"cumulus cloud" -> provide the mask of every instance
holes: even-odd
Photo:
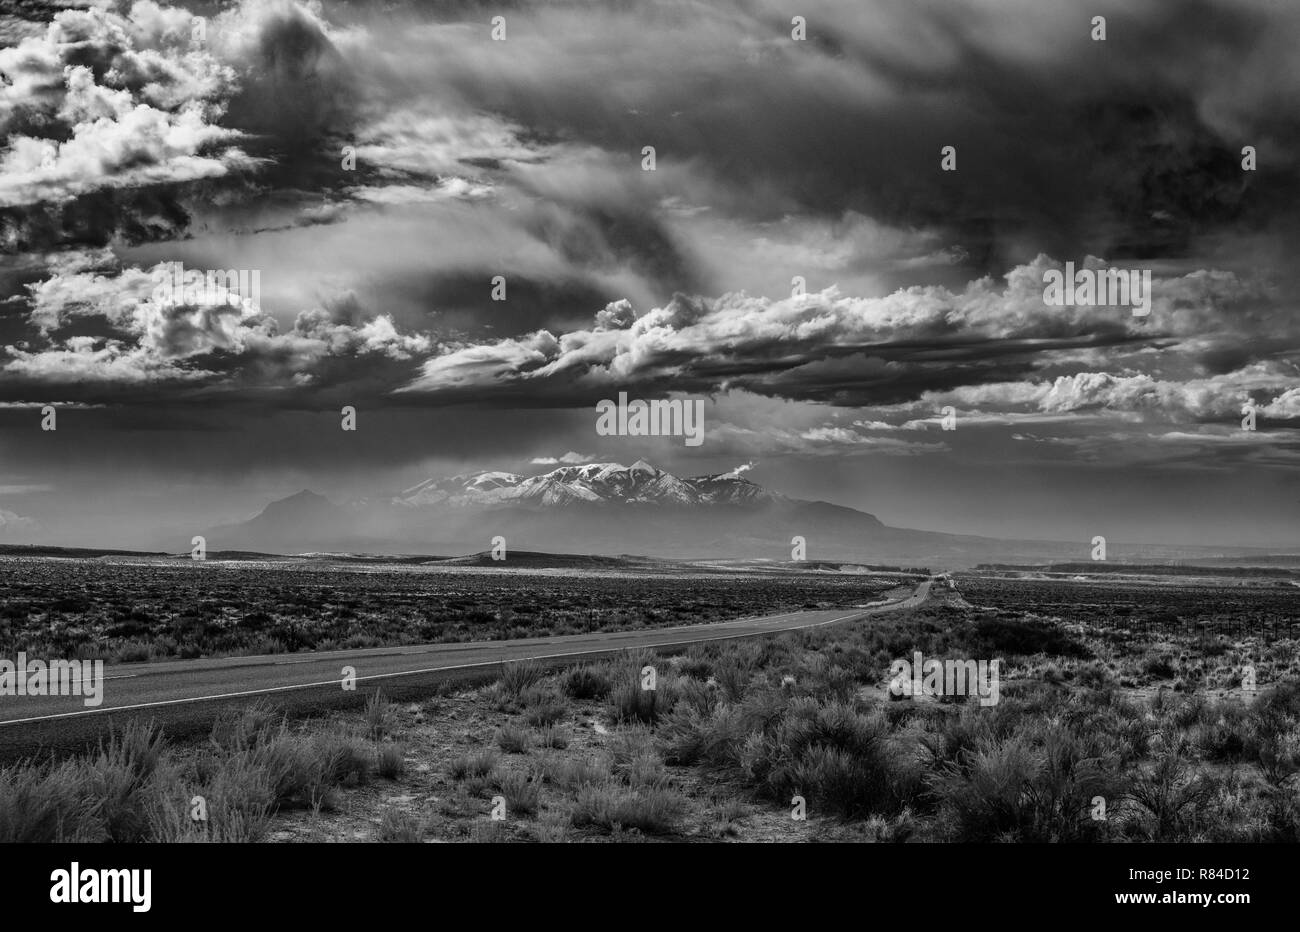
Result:
[[[193,38],[193,28],[202,21],[183,10],[140,1],[122,13],[101,7],[57,13],[45,33],[0,51],[0,129],[7,137],[6,151],[0,159],[0,207],[11,208],[46,202],[63,202],[100,189],[180,183],[219,176],[254,164],[235,144],[244,134],[216,124],[235,79],[233,71]]]
[[[143,384],[167,381],[186,383],[222,380],[254,386],[297,378],[291,385],[314,381],[311,367],[328,359],[371,356],[398,361],[429,352],[435,346],[429,335],[400,332],[389,315],[369,312],[349,293],[299,313],[292,326],[284,331],[248,297],[229,289],[229,279],[205,271],[189,269],[205,276],[202,291],[174,293],[175,264],[167,261],[148,268],[96,268],[94,258],[84,255],[64,261],[60,272],[28,286],[31,340],[6,346],[2,372],[35,383]],[[95,335],[75,332],[93,326],[109,330]]]
[[[1160,379],[1147,374],[1119,375],[1107,372],[1080,372],[1050,380],[989,384],[924,395],[924,402],[931,406],[953,404],[977,411],[1017,411],[1040,412],[1049,416],[1091,412],[1149,413],[1158,418],[1191,421],[1240,417],[1243,404],[1252,403],[1264,417],[1287,419],[1295,416],[1296,383],[1300,373],[1295,367],[1262,362],[1238,370],[1209,377],[1180,380]]]
[[[666,304],[639,315],[624,301],[598,311],[593,326],[556,335],[548,330],[454,348],[425,362],[418,377],[399,391],[455,397],[470,393],[489,398],[543,397],[558,405],[586,405],[596,393],[617,387],[709,393],[737,389],[797,400],[865,405],[905,402],[945,385],[967,403],[986,397],[1038,403],[1043,411],[1072,410],[1095,403],[1130,407],[1151,393],[1142,377],[1078,374],[1061,378],[1048,389],[1030,386],[1023,377],[1063,363],[1071,352],[1095,347],[1133,362],[1146,347],[1189,345],[1198,352],[1213,339],[1246,349],[1257,328],[1297,346],[1300,328],[1267,314],[1227,317],[1224,310],[1252,299],[1267,308],[1267,299],[1233,276],[1188,275],[1156,280],[1152,314],[1135,317],[1128,308],[1099,306],[1052,307],[1043,303],[1044,272],[1059,265],[1043,255],[1007,274],[1001,286],[986,277],[957,290],[936,286],[915,286],[873,299],[843,295],[833,286],[812,294],[775,299],[732,293],[713,299],[678,294]],[[1213,388],[1188,382],[1181,394],[1187,409],[1210,403],[1195,396]]]

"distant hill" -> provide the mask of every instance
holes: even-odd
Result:
[[[462,556],[423,561],[428,565],[457,566],[478,566],[501,567],[513,569],[524,568],[627,569],[666,564],[668,561],[640,557],[620,556],[599,556],[579,554],[563,554],[513,550],[507,549],[506,558],[502,560],[494,559],[490,550]]]
[[[0,544],[0,556],[57,557],[90,559],[108,556],[166,556],[167,554],[163,552],[92,548],[72,548],[44,545],[30,545]]]
[[[1269,577],[1288,578],[1300,575],[1300,569],[1290,569],[1282,567],[1247,565],[1230,565],[1222,561],[1207,561],[1203,564],[1178,563],[1169,564],[1118,563],[1106,561],[1026,565],[1000,564],[982,564],[974,568],[981,571],[1006,572],[1027,572],[1061,574],[1111,575],[1115,574],[1180,576]],[[1252,558],[1238,558],[1243,564]]]

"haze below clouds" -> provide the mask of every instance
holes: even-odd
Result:
[[[641,458],[686,477],[755,464],[746,477],[783,494],[859,507],[892,525],[1003,537],[1300,547],[1300,315],[1296,311],[1299,8],[1258,0],[1092,4],[1085,13],[1069,0],[801,3],[808,39],[794,42],[787,7],[769,2],[398,4],[248,0],[230,4],[99,3],[86,10],[30,4],[0,23],[0,541],[140,547],[254,514],[269,501],[309,487],[338,501],[389,494],[429,477],[491,468],[534,474],[567,456],[630,463]],[[1043,275],[1068,263],[1152,270],[1152,312],[1135,317],[1127,307],[1044,305]],[[597,437],[595,403],[618,396],[705,398],[705,439]],[[186,268],[258,270],[261,303],[158,302],[156,273],[178,261]],[[44,404],[58,407],[58,431],[40,430]],[[940,171],[940,149],[956,146],[957,171]],[[340,430],[342,406],[357,408],[358,431]],[[1107,40],[1091,40],[1093,15],[1107,17]],[[1244,145],[1257,148],[1258,171],[1242,171]],[[493,41],[492,16],[505,15],[506,41]],[[656,171],[642,171],[643,146],[655,147]],[[491,300],[496,275],[506,278],[507,300]],[[1241,429],[1248,403],[1257,429]]]

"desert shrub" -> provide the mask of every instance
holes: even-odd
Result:
[[[526,753],[530,744],[530,738],[526,729],[514,722],[505,724],[496,734],[496,743],[504,752],[513,754]]]
[[[1117,758],[1096,756],[1094,742],[1063,725],[1038,719],[1028,731],[1036,742],[1040,756],[1036,771],[1029,787],[1028,824],[1021,829],[1022,840],[1044,842],[1073,842],[1098,840],[1105,822],[1091,818],[1091,807],[1095,798],[1116,800],[1123,795],[1124,784],[1118,778],[1118,762]]]
[[[232,763],[242,762],[251,770],[260,771],[264,776],[269,789],[273,808],[307,808],[323,799],[328,782],[325,776],[324,763],[314,757],[310,741],[286,734],[281,737],[237,753],[226,759]]]
[[[383,739],[388,733],[390,726],[391,704],[378,688],[366,703],[365,718],[367,733],[372,740],[378,741]]]
[[[564,759],[542,759],[539,765],[539,771],[545,781],[563,789],[575,789],[583,786],[604,784],[610,780],[610,770],[608,765],[599,761],[584,758]]]
[[[168,843],[249,843],[261,840],[271,820],[270,790],[263,779],[259,785],[252,787],[257,776],[249,774],[254,779],[243,785],[252,793],[238,794],[233,780],[226,779],[219,788],[222,795],[203,796],[202,808],[195,807],[198,794],[178,777],[150,797],[147,808],[149,823],[149,841]],[[206,818],[195,818],[196,812],[201,813]],[[208,794],[212,789],[204,788]]]
[[[364,740],[346,731],[326,731],[312,736],[306,743],[306,753],[319,761],[321,778],[330,786],[364,784],[369,778],[372,760],[371,753]]]
[[[643,689],[638,677],[615,684],[611,692],[608,701],[612,717],[615,723],[638,722],[652,724],[668,711],[665,699],[666,690],[655,689],[653,690]]]
[[[500,687],[505,694],[513,698],[517,699],[528,689],[538,684],[542,678],[545,672],[541,665],[533,661],[522,661],[504,664],[499,682]]]
[[[211,745],[220,750],[227,751],[244,750],[270,739],[279,733],[284,717],[262,702],[257,702],[245,708],[221,714],[214,722],[210,734]]]
[[[1152,723],[1136,714],[1116,714],[1105,720],[1097,720],[1088,733],[1119,759],[1119,763],[1127,765],[1134,763],[1147,755],[1152,738]]]
[[[1300,682],[1290,680],[1264,691],[1252,705],[1246,717],[1246,755],[1256,761],[1269,785],[1279,790],[1300,771]]]
[[[685,706],[701,711],[711,710],[718,700],[717,690],[704,682],[696,679],[674,674],[670,681],[672,706],[663,713]]]
[[[1109,669],[1102,662],[1082,663],[1078,669],[1078,684],[1082,687],[1089,689],[1100,690],[1109,687],[1113,681],[1113,677]]]
[[[973,656],[1008,657],[1042,654],[1066,658],[1089,659],[1093,654],[1086,645],[1072,637],[1059,626],[1044,621],[1001,618],[985,616],[978,619],[966,629],[964,638]]]
[[[1288,680],[1261,692],[1251,707],[1251,731],[1256,734],[1278,734],[1290,730],[1300,718],[1300,680]]]
[[[347,730],[336,729],[307,734],[291,732],[283,721],[277,724],[255,709],[247,721],[222,723],[214,731],[213,748],[206,757],[195,762],[196,775],[202,784],[220,773],[239,774],[246,771],[261,773],[269,790],[272,808],[328,807],[332,802],[335,788],[345,784],[361,785],[369,778],[374,754],[365,740]]]
[[[405,756],[403,746],[395,743],[388,743],[381,746],[377,751],[375,769],[379,776],[391,780],[396,780],[402,775],[405,769]]]
[[[1155,841],[1172,841],[1188,839],[1204,813],[1214,789],[1214,784],[1203,775],[1196,773],[1183,756],[1180,747],[1161,747],[1150,766],[1139,768],[1133,774],[1128,796],[1139,808],[1142,827],[1147,837]]]
[[[276,793],[271,772],[247,752],[216,759],[206,780],[194,793],[172,794],[156,798],[150,813],[152,840],[169,841],[257,842],[261,840],[269,826],[276,807]],[[198,822],[191,818],[194,794],[203,797],[207,820]]]
[[[1241,771],[1234,769],[1221,779],[1212,780],[1205,803],[1203,819],[1195,840],[1220,843],[1230,843],[1278,841],[1295,841],[1300,839],[1285,837],[1285,825],[1274,825],[1274,819],[1278,814],[1270,804],[1267,794],[1258,793],[1258,782],[1246,777]],[[1135,822],[1133,827],[1140,831],[1143,825]]]
[[[539,731],[538,742],[541,747],[560,750],[566,749],[570,743],[570,736],[567,731],[551,726],[546,726]]]
[[[718,705],[706,714],[683,704],[663,719],[658,729],[660,748],[665,760],[673,765],[690,765],[701,763],[720,765],[734,761],[736,748],[749,733],[741,727],[742,713],[731,705]]]
[[[750,816],[749,806],[741,799],[734,797],[724,797],[718,801],[714,814],[719,821],[728,824],[744,820]]]
[[[550,812],[540,815],[534,825],[534,836],[539,843],[559,843],[566,840],[570,823],[569,816],[563,813]]]
[[[426,830],[426,822],[415,814],[396,806],[389,806],[384,809],[375,832],[376,839],[381,842],[394,843],[422,843]]]
[[[498,789],[506,801],[508,814],[534,815],[539,807],[541,780],[539,776],[518,771],[511,771],[498,780]]]
[[[496,794],[497,777],[494,775],[485,777],[471,776],[466,777],[462,783],[462,789],[469,797],[481,797]]]
[[[784,802],[793,794],[804,795],[811,805],[819,805],[846,818],[897,811],[915,792],[914,777],[895,748],[891,746],[888,720],[878,710],[862,715],[850,704],[832,701],[824,704],[813,698],[793,699],[783,717],[768,732],[752,731],[738,752],[739,769],[769,795]]]
[[[697,648],[694,648],[682,657],[677,667],[678,672],[683,676],[706,681],[713,675],[714,663]]]
[[[887,785],[882,785],[882,776],[887,776],[887,768],[879,766],[879,762],[842,749],[823,745],[813,745],[780,774],[791,791],[805,795],[816,809],[836,812],[845,817],[852,817],[864,814],[880,806],[880,800],[887,792]]]
[[[486,819],[477,821],[471,826],[467,840],[471,843],[480,844],[489,844],[504,843],[510,841],[509,829],[504,821]]]
[[[564,718],[567,713],[567,705],[562,696],[550,691],[543,691],[536,687],[532,687],[521,695],[520,701],[524,708],[524,722],[534,727],[550,726]]]
[[[1084,731],[1077,731],[1065,720],[1041,716],[1019,716],[1010,710],[1003,721],[979,733],[959,721],[954,753],[933,754],[937,766],[925,776],[929,799],[936,809],[935,822],[943,836],[956,841],[1072,842],[1100,840],[1108,824],[1092,818],[1093,799],[1100,796],[1115,806],[1124,794],[1118,756],[1105,750],[1107,743]]]
[[[1164,680],[1173,678],[1177,672],[1170,657],[1166,655],[1147,656],[1142,662],[1141,669],[1144,674],[1153,678]]]
[[[579,790],[571,818],[573,825],[579,827],[591,826],[609,832],[619,829],[635,829],[646,834],[661,835],[673,832],[679,817],[685,808],[685,802],[679,794],[666,788],[631,790],[608,784],[583,787]]]
[[[1235,704],[1219,703],[1207,719],[1195,723],[1191,728],[1191,742],[1207,759],[1215,761],[1234,762],[1244,760],[1247,756],[1247,749],[1250,739],[1248,714],[1244,708]]]
[[[498,766],[498,756],[490,750],[481,750],[460,755],[452,759],[448,767],[448,773],[455,780],[460,781],[471,777],[484,778],[490,776]]]
[[[151,724],[134,722],[111,735],[107,745],[101,744],[98,755],[80,764],[85,768],[84,791],[94,802],[106,841],[136,842],[145,840],[148,832],[148,796],[152,789],[150,784],[164,752],[164,741],[161,732]]]
[[[851,671],[838,665],[834,665],[827,668],[823,675],[807,686],[807,692],[820,699],[847,702],[851,701],[858,691],[860,681]]]
[[[611,773],[631,786],[659,786],[668,782],[664,762],[656,750],[654,740],[649,731],[639,726],[620,731],[611,742],[609,756]]]
[[[1300,793],[1289,791],[1274,787],[1269,789],[1264,795],[1266,802],[1266,830],[1262,834],[1262,840],[1271,842],[1300,843]]]
[[[928,722],[928,730],[920,736],[920,745],[928,757],[930,769],[939,769],[948,764],[960,764],[965,760],[965,756],[998,737],[994,718],[979,707],[964,707],[955,714],[947,714]]]
[[[1197,725],[1209,720],[1213,715],[1213,711],[1207,699],[1202,695],[1197,694],[1182,699],[1171,704],[1166,713],[1166,717],[1170,725],[1177,731],[1186,731]]]
[[[721,789],[715,789],[709,793],[710,806],[705,816],[704,834],[713,838],[736,837],[740,834],[740,824],[749,820],[753,814],[751,807],[742,797],[732,795]]]
[[[100,841],[104,833],[96,816],[94,803],[86,791],[84,769],[73,760],[59,765],[45,765],[19,764],[0,771],[0,843],[43,843],[73,841]]]
[[[1225,636],[1206,636],[1199,639],[1196,643],[1196,653],[1207,658],[1221,657],[1228,653],[1231,648],[1231,643]]]
[[[751,688],[744,699],[737,707],[742,719],[743,727],[749,731],[766,731],[772,728],[786,716],[791,704],[797,699],[779,689],[765,686],[760,688]]]
[[[1258,765],[1266,781],[1274,788],[1280,790],[1300,772],[1300,722],[1297,722],[1290,731],[1263,734],[1256,737],[1255,744]]]
[[[755,671],[753,665],[744,658],[733,655],[727,655],[720,659],[715,668],[714,677],[725,699],[731,702],[738,702],[744,697],[747,686]]]
[[[1030,748],[1021,740],[995,741],[983,741],[975,748],[964,751],[960,761],[948,761],[938,770],[928,774],[928,786],[939,807],[938,824],[946,826],[949,837],[967,841],[1017,840],[1030,785],[1036,770],[1036,761]]]
[[[177,779],[175,769],[167,762],[163,734],[151,724],[133,723],[112,733],[94,755],[54,764],[22,764],[0,771],[0,842],[112,841],[135,842],[148,840],[150,833],[150,810],[155,797],[172,789]]]
[[[603,700],[609,695],[611,684],[609,678],[595,667],[584,665],[569,669],[561,680],[562,689],[565,695],[577,700]]]

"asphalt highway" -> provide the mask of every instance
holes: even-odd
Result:
[[[926,580],[905,598],[856,609],[786,613],[707,624],[496,641],[427,644],[340,651],[111,665],[105,667],[101,705],[88,708],[82,696],[0,696],[0,760],[43,749],[83,746],[129,718],[153,719],[173,734],[207,727],[220,711],[263,699],[288,711],[349,705],[376,685],[392,698],[414,696],[442,682],[492,677],[506,663],[529,660],[555,666],[636,649],[656,649],[764,635],[856,620],[921,604],[928,598],[931,582]],[[350,668],[356,689],[344,690],[345,668]]]

